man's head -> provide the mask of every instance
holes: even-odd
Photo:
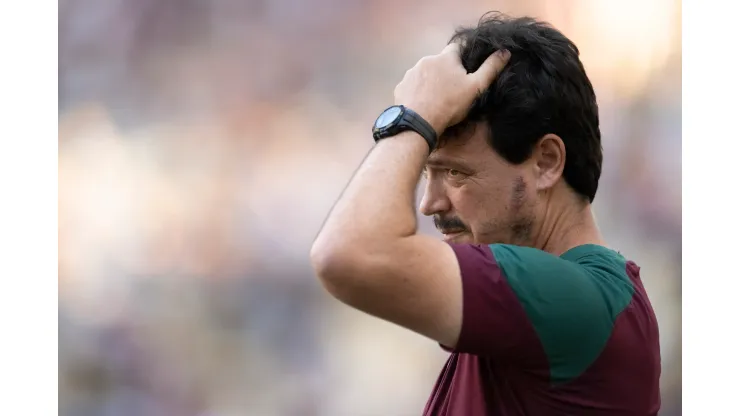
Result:
[[[475,102],[465,121],[447,130],[440,139],[440,145],[430,156],[426,170],[427,186],[421,206],[424,215],[433,215],[437,228],[447,235],[448,240],[457,242],[533,244],[546,223],[565,207],[572,209],[584,208],[594,200],[601,171],[602,155],[597,105],[593,88],[579,59],[577,47],[561,33],[547,24],[530,18],[511,18],[498,14],[486,14],[475,28],[460,28],[451,40],[462,45],[462,63],[469,72],[474,72],[489,55],[500,48],[511,51],[509,63],[493,83]]]

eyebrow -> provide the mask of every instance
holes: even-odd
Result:
[[[431,167],[454,168],[462,170],[470,170],[471,166],[463,162],[448,158],[440,157],[430,157],[427,161],[426,166]]]

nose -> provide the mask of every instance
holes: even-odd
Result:
[[[435,214],[448,212],[451,208],[451,204],[442,185],[432,180],[427,180],[424,193],[419,208],[421,213],[426,216],[431,216]]]

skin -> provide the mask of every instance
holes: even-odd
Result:
[[[423,170],[426,181],[425,193],[419,208],[424,215],[433,216],[435,224],[447,242],[458,243],[492,244],[500,243],[534,247],[556,254],[561,254],[576,245],[585,238],[596,245],[603,243],[592,216],[590,204],[572,191],[564,182],[562,175],[565,159],[565,149],[561,139],[555,135],[547,135],[539,141],[531,158],[520,165],[511,164],[493,150],[487,142],[487,129],[484,123],[471,126],[459,136],[447,139],[448,144],[431,153]]]
[[[462,287],[459,263],[449,244],[418,233],[413,195],[423,170],[427,177],[425,194],[420,208],[425,215],[432,215],[449,243],[511,243],[535,247],[557,255],[581,244],[603,244],[588,203],[571,191],[562,178],[565,150],[562,140],[554,135],[546,135],[538,143],[529,159],[520,165],[510,165],[487,146],[484,126],[478,125],[430,155],[427,143],[417,133],[408,131],[380,141],[367,156],[328,216],[312,247],[311,262],[323,286],[339,300],[362,311],[405,327],[448,346],[456,345],[462,322]],[[468,74],[460,62],[459,46],[451,43],[438,55],[423,58],[407,72],[395,91],[395,102],[413,109],[432,125],[440,136],[448,128],[462,121],[476,96],[487,88],[508,62],[509,54],[503,51],[491,55],[475,73]]]

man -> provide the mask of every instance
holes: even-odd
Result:
[[[577,47],[558,31],[539,21],[492,14],[483,17],[477,27],[459,30],[441,54],[423,58],[405,76],[395,91],[395,105],[377,119],[373,132],[377,142],[334,207],[311,249],[311,260],[322,283],[333,296],[358,309],[417,332],[436,341],[452,353],[425,408],[424,415],[656,415],[659,409],[660,354],[656,319],[640,279],[638,266],[605,246],[591,211],[603,162],[595,94],[579,60]],[[433,217],[446,242],[418,234],[413,199],[422,170],[428,181],[420,211]]]

